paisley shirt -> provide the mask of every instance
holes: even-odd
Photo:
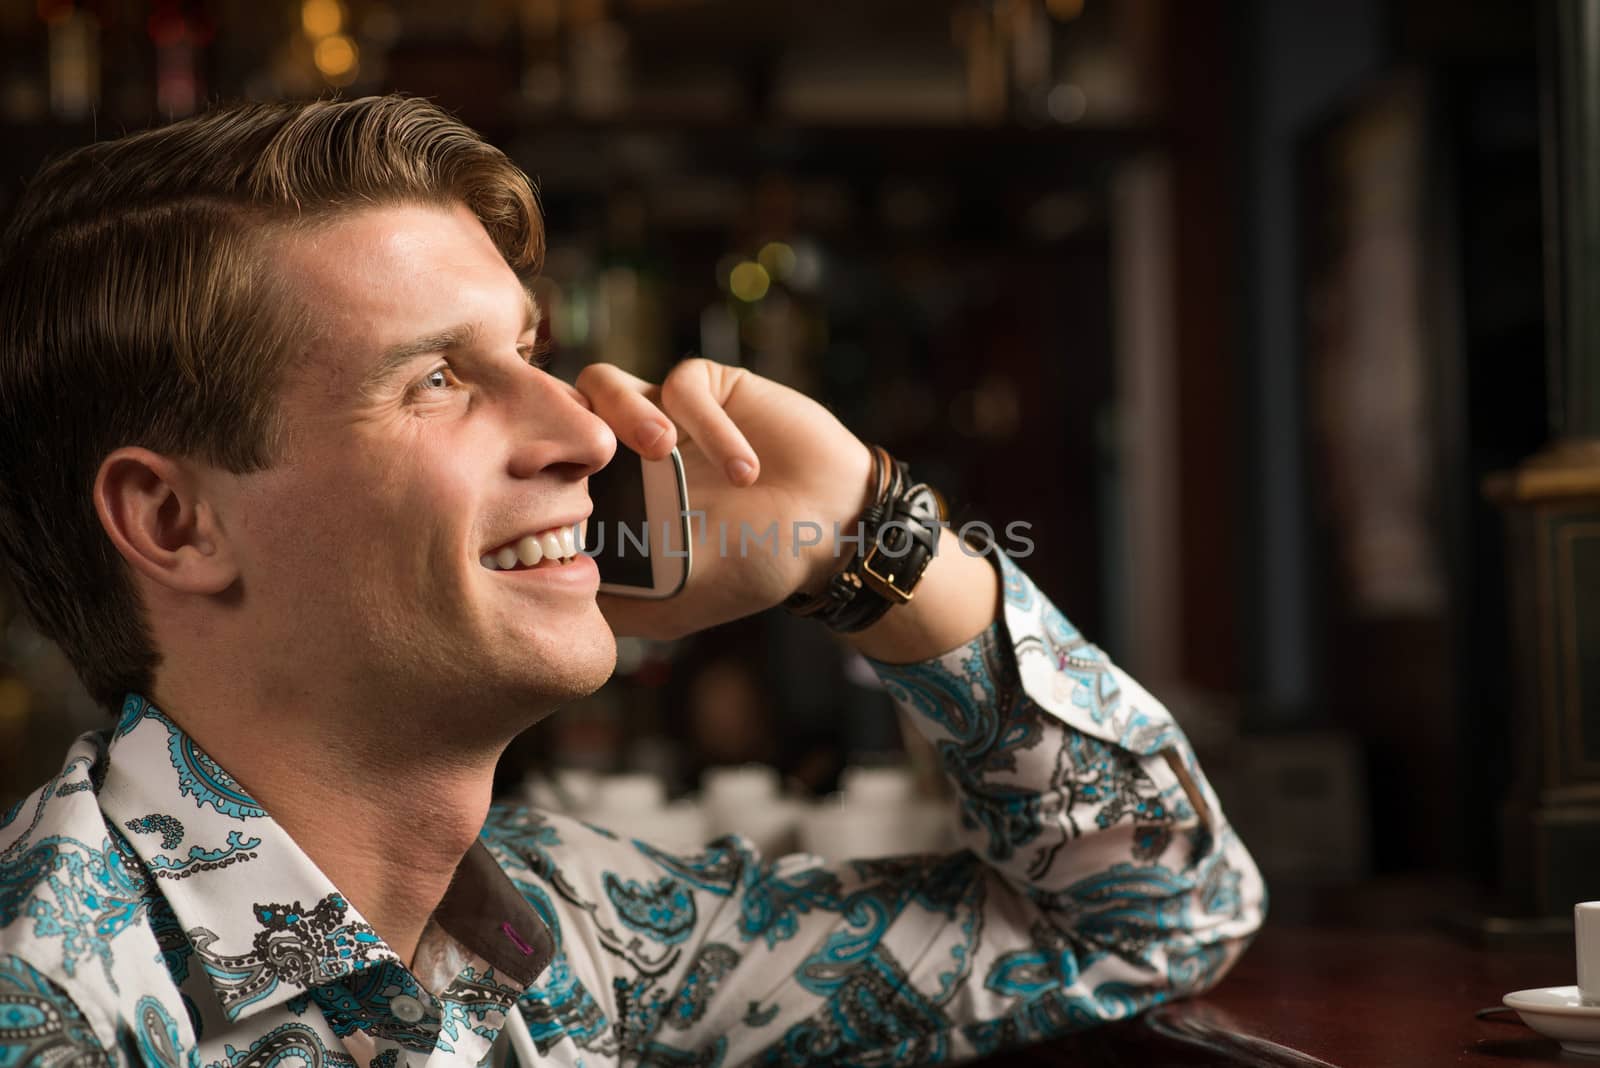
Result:
[[[831,867],[805,854],[764,860],[741,837],[719,839],[695,855],[673,855],[610,830],[520,807],[494,807],[407,967],[272,818],[164,712],[131,695],[115,728],[82,736],[57,776],[0,818],[0,1066],[91,1064],[166,1066],[461,1066],[541,1061],[563,1065],[928,1065],[972,1056],[1086,1027],[1208,988],[1229,969],[1263,922],[1266,888],[1170,714],[1075,630],[1011,560],[999,555],[1005,606],[993,626],[966,645],[918,665],[872,664],[893,697],[933,742],[958,791],[959,853],[862,859]]]

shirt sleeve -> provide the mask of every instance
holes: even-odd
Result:
[[[654,1064],[933,1064],[997,1051],[1135,1014],[1154,1004],[1207,989],[1228,971],[1262,924],[1267,896],[1257,867],[1227,822],[1184,734],[1166,710],[1081,636],[1008,557],[998,557],[1005,598],[999,619],[971,643],[912,666],[872,663],[893,698],[934,744],[958,793],[962,850],[949,855],[864,859],[833,866],[805,854],[762,861],[741,837],[723,839],[699,856],[673,856],[639,841],[608,850],[598,829],[547,825],[547,864],[545,910],[559,931],[557,960],[524,1003],[536,1040],[571,1037],[592,1051]]]
[[[69,1065],[91,1068],[122,1063],[99,1040],[72,998],[49,978],[15,955],[0,954],[0,1066]]]

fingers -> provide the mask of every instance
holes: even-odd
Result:
[[[748,375],[742,368],[730,367],[701,358],[690,358],[676,365],[660,387],[664,410],[698,445],[714,465],[722,469],[732,485],[745,486],[756,481],[759,471],[759,458],[747,439],[726,411],[726,406]]]
[[[647,459],[658,460],[667,456],[677,441],[677,433],[672,421],[654,402],[661,393],[657,387],[611,364],[595,363],[584,367],[575,380],[575,388],[585,396],[593,409],[616,433],[619,440]]]
[[[594,411],[594,407],[586,395],[574,385],[560,379],[556,379],[557,385],[576,402],[589,411]]]
[[[698,445],[712,463],[721,469],[732,484],[742,486],[755,482],[759,474],[759,457],[725,408],[747,377],[745,370],[691,357],[676,365],[659,388],[615,366],[602,363],[587,365],[577,377],[576,388],[586,396],[595,411],[613,428],[621,441],[647,459],[663,459],[677,442],[677,426]]]

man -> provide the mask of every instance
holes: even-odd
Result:
[[[697,558],[692,583],[669,603],[597,599],[595,566],[562,538],[589,513],[586,482],[622,442],[653,458],[679,444],[709,524],[879,521],[912,496],[883,460],[813,401],[745,371],[691,359],[656,388],[604,365],[565,385],[540,369],[526,281],[543,248],[531,185],[502,154],[424,101],[391,97],[339,103],[239,106],[72,153],[32,183],[0,252],[0,540],[24,602],[118,722],[77,742],[58,775],[0,820],[0,1064],[199,1065],[721,1064],[929,1064],[1039,1039],[1207,988],[1231,966],[1262,922],[1265,889],[1177,727],[1162,707],[1085,642],[1007,556],[967,552],[947,530],[906,604],[870,591],[821,610],[869,660],[898,702],[936,744],[960,794],[964,852],[826,866],[806,855],[764,860],[735,838],[682,857],[558,816],[489,805],[493,767],[510,739],[562,703],[599,687],[614,668],[614,634],[680,634],[840,587],[832,545]],[[489,569],[483,559],[529,535],[554,538],[537,568]]]

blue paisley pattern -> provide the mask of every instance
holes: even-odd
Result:
[[[42,973],[16,956],[0,953],[0,1068],[22,1068],[35,1065],[109,1065],[108,1054],[99,1042],[78,1007]]]
[[[173,767],[178,773],[179,790],[184,795],[192,797],[197,806],[211,806],[224,815],[241,819],[265,817],[265,813],[219,765],[197,747],[190,738],[168,719],[166,723],[169,733],[169,754]]]
[[[621,881],[613,873],[607,872],[604,877],[606,893],[619,918],[625,926],[664,944],[673,945],[683,942],[695,928],[696,910],[694,898],[689,890],[675,879],[667,877],[645,887],[631,880]]]
[[[738,836],[680,855],[565,817],[496,805],[408,967],[243,787],[162,710],[131,694],[115,727],[80,738],[57,777],[0,817],[0,1067],[54,1062],[183,1068],[479,1066],[520,1027],[544,1062],[568,1065],[926,1065],[983,1055],[1131,1015],[1217,983],[1252,939],[1264,917],[1266,890],[1171,715],[1077,631],[1011,560],[998,556],[1003,608],[993,627],[967,644],[919,665],[871,664],[894,699],[932,743],[957,793],[962,850],[947,856],[864,858],[831,867],[810,856],[763,858]]]
[[[18,923],[31,927],[31,935],[53,947],[64,975],[75,976],[82,961],[93,958],[101,964],[108,984],[117,987],[111,941],[119,932],[141,920],[147,906],[145,880],[141,868],[118,848],[122,840],[114,831],[98,845],[63,835],[44,837],[28,844],[27,850],[8,849],[0,859],[5,875],[0,880],[0,929]]]
[[[798,933],[802,916],[816,909],[838,911],[838,877],[825,869],[809,867],[789,872],[779,871],[776,865],[761,868],[758,876],[743,888],[740,915],[740,937],[743,942],[761,938],[770,949],[779,942],[792,938]]]

